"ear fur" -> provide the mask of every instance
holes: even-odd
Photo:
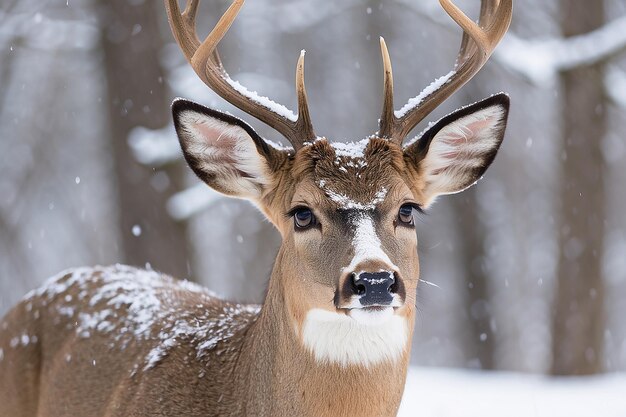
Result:
[[[279,151],[271,147],[246,123],[235,117],[183,99],[176,99],[172,105],[175,127],[185,159],[198,177],[214,189],[225,194],[254,200],[260,198],[264,189],[270,184],[272,177],[272,159]]]
[[[479,180],[494,159],[504,137],[509,107],[509,99],[506,94],[500,93],[456,111],[445,117],[426,130],[418,140],[408,145],[404,150],[405,161],[411,166],[416,168],[419,187],[424,206],[428,206],[440,195],[456,193],[467,189]]]

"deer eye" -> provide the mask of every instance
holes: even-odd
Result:
[[[401,224],[408,225],[414,225],[413,206],[408,204],[405,204],[400,207],[398,214],[398,219]]]
[[[315,217],[310,209],[303,207],[295,210],[293,215],[294,219],[294,224],[296,229],[305,229],[315,225],[316,221]]]

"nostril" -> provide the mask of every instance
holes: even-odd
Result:
[[[366,292],[366,287],[362,282],[358,282],[358,277],[356,273],[352,273],[351,276],[350,280],[353,293],[361,296],[365,294]]]
[[[397,293],[399,288],[398,281],[399,281],[397,278],[395,273],[394,273],[392,279],[391,277],[391,282],[387,290],[389,293],[393,294]]]

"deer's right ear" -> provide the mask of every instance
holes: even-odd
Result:
[[[249,125],[237,118],[183,99],[178,99],[172,104],[172,109],[176,130],[185,159],[198,177],[215,190],[228,195],[256,200],[260,198],[264,190],[271,182],[272,176],[270,160],[281,151],[270,147]]]

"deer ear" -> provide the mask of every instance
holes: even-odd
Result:
[[[424,206],[430,205],[439,195],[456,193],[467,189],[479,180],[494,159],[503,139],[508,115],[509,97],[502,93],[456,111],[440,120],[430,128],[415,142],[404,148],[404,159],[415,169],[417,186],[420,191]]]
[[[185,159],[198,177],[215,190],[228,195],[256,200],[260,198],[264,190],[271,182],[272,175],[270,159],[281,152],[269,146],[249,125],[237,118],[183,99],[177,99],[172,106],[174,120],[177,133]]]

